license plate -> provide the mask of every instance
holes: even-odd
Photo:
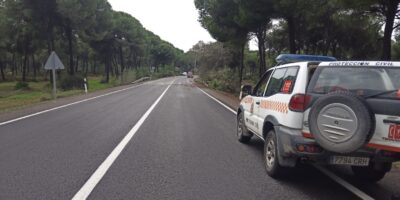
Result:
[[[370,158],[366,157],[356,157],[338,156],[332,156],[331,159],[331,164],[338,165],[343,165],[360,166],[368,166],[369,164]]]

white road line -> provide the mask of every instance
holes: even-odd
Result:
[[[6,125],[29,118],[46,113],[64,108],[74,105],[89,101],[103,97],[118,93],[128,90],[136,88],[145,84],[140,84],[142,85],[137,85],[127,88],[115,91],[105,94],[90,98],[75,102],[61,106],[38,112],[33,114],[28,115],[18,118],[3,122],[0,123],[0,126]]]
[[[234,114],[236,115],[237,113],[236,111],[232,109],[228,106],[212,96],[207,93],[200,88],[198,88],[199,90],[212,99],[224,107],[230,111]]]
[[[336,175],[332,172],[322,167],[317,165],[313,165],[314,167],[323,173],[327,176],[334,180],[334,181],[338,183],[354,194],[358,196],[360,198],[364,200],[374,200],[374,198],[373,198],[359,189],[352,185]]]
[[[351,192],[359,197],[364,200],[372,200],[375,199],[371,197],[362,191],[344,180],[336,175],[332,172],[322,167],[317,165],[313,165],[314,167],[332,179],[336,182],[341,185],[347,189]],[[199,88],[202,92],[212,99],[226,108],[230,111],[235,114],[237,114],[237,112],[232,109],[225,104],[210,95],[201,89]]]
[[[72,200],[83,200],[87,198],[109,169],[121,153],[126,146],[131,140],[136,133],[150,114],[158,104],[175,81],[175,79],[165,90],[161,95],[140,119],[130,131],[123,139],[115,148],[111,153],[96,170],[82,187],[75,195]]]

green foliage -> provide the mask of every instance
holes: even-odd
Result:
[[[175,67],[171,66],[165,66],[160,68],[158,68],[160,69],[151,76],[154,78],[161,78],[175,76],[177,75],[177,72],[175,71]]]
[[[225,45],[219,42],[211,43],[207,44],[202,42],[198,42],[188,53],[187,51],[187,56],[195,58],[196,62],[196,67],[195,74],[199,75],[201,79],[207,83],[210,87],[221,90],[234,93],[238,92],[239,88],[239,78],[237,75],[238,71],[236,67],[238,65],[237,60],[238,54],[237,49],[229,45]],[[246,48],[246,57],[244,70],[245,78],[251,78],[257,76],[257,72],[255,72],[254,68],[257,61],[257,54],[254,52],[249,52]]]
[[[145,68],[140,68],[136,70],[136,75],[137,79],[138,79],[146,77],[150,77],[151,75],[150,70]]]
[[[81,78],[79,74],[90,75],[104,74],[106,82],[126,83],[135,79],[139,76],[149,76],[149,70],[152,66],[159,68],[165,65],[174,65],[186,66],[183,52],[151,32],[145,29],[140,22],[129,14],[112,10],[111,6],[107,0],[87,0],[83,1],[73,0],[5,0],[0,2],[0,30],[0,68],[4,72],[0,74],[0,80],[8,79],[12,80],[19,79],[23,81],[40,77],[49,78],[48,74],[40,67],[46,60],[50,52],[55,50],[67,68],[70,76],[75,76],[79,78],[68,77],[61,80],[64,89],[76,88],[80,84],[77,80]]]
[[[368,60],[384,58],[388,56],[380,56],[388,53],[387,44],[391,38],[392,27],[397,27],[398,20],[393,22],[393,18],[399,13],[398,6],[400,0],[390,1],[367,0],[363,1],[335,0],[312,0],[308,1],[288,0],[248,0],[244,1],[216,0],[195,0],[195,5],[199,12],[199,20],[202,24],[218,42],[213,44],[198,44],[186,55],[192,59],[199,60],[197,69],[202,78],[210,78],[209,73],[220,73],[222,69],[228,69],[239,74],[239,83],[243,77],[245,81],[254,82],[261,76],[267,67],[274,64],[275,57],[282,53],[329,55],[336,57],[340,60]],[[252,37],[256,37],[259,49],[258,53],[245,53],[245,59],[239,52],[242,43]],[[223,88],[222,77],[217,75],[214,80],[209,80],[212,87]],[[392,45],[394,57],[400,57],[399,44]],[[228,56],[222,56],[226,53],[233,55],[233,59]],[[256,54],[259,59],[256,63]],[[196,57],[201,53],[201,58]]]
[[[17,82],[14,88],[16,89],[14,90],[26,90],[30,89],[29,86],[30,85],[26,82]]]
[[[393,49],[392,54],[393,60],[400,61],[400,33],[398,30],[395,37],[395,42],[393,43],[392,48]]]
[[[228,42],[240,47],[242,47],[246,42],[248,38],[249,29],[241,23],[240,18],[240,13],[239,4],[237,1],[227,0],[220,0],[216,1],[212,0],[195,0],[195,4],[199,12],[200,16],[199,20],[204,28],[206,28],[214,38],[221,42]]]
[[[235,72],[230,69],[226,68],[224,69],[220,69],[220,70],[207,73],[207,75],[202,77],[205,82],[212,88],[215,89],[232,93],[237,93],[239,92],[238,88],[236,84],[238,80],[237,75],[236,77]]]

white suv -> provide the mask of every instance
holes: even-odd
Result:
[[[392,162],[400,160],[400,62],[373,62],[359,61],[337,62],[335,58],[329,57],[285,54],[277,58],[279,65],[267,71],[253,90],[250,86],[242,86],[241,98],[245,96],[241,101],[237,117],[237,135],[240,142],[248,143],[254,134],[265,141],[264,150],[265,167],[268,174],[273,177],[279,177],[286,167],[295,167],[298,161],[305,161],[321,164],[344,165],[350,165],[356,177],[363,180],[375,182],[381,180],[387,172],[391,170]]]

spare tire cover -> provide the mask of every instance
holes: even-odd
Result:
[[[310,130],[318,144],[325,149],[332,152],[341,153],[348,153],[353,152],[363,147],[370,139],[375,129],[375,118],[364,99],[349,92],[333,92],[321,97],[313,104],[309,117],[309,122]]]

